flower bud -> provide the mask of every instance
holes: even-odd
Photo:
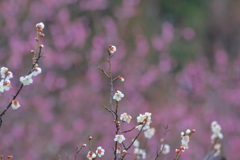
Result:
[[[175,150],[176,153],[180,153],[180,150],[178,149]]]

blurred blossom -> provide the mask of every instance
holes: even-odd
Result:
[[[107,8],[108,6],[108,1],[106,0],[82,0],[79,4],[80,9],[83,10],[88,10],[92,11],[97,10],[103,10]]]
[[[183,28],[182,35],[184,39],[189,41],[193,39],[195,36],[195,31],[191,28],[185,28],[184,30]]]
[[[153,38],[152,39],[152,44],[154,49],[158,51],[163,51],[164,50],[166,45],[165,44],[164,40],[160,37],[155,37]]]
[[[145,138],[149,138],[148,139],[152,138],[152,137],[155,133],[155,128],[148,128],[145,132],[144,130],[144,134]]]
[[[167,22],[166,22],[162,24],[162,35],[161,36],[165,42],[169,43],[172,42],[174,35],[174,29],[171,23]]]
[[[167,144],[162,144],[160,148],[161,148],[163,154],[168,154],[170,151],[170,146]]]

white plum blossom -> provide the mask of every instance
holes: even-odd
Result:
[[[187,135],[183,136],[182,137],[181,144],[181,148],[183,148],[182,151],[185,151],[183,150],[188,149],[188,144],[190,140],[190,137]]]
[[[31,75],[28,75],[24,77],[20,77],[20,81],[24,84],[22,85],[28,85],[34,82],[33,81],[33,80]]]
[[[129,114],[128,116],[127,113],[123,113],[122,115],[121,113],[120,120],[121,120],[125,122],[130,123],[130,122],[132,118]]]
[[[1,72],[0,70],[1,74],[1,78],[4,78],[8,80],[12,78],[13,78],[13,73],[10,71],[9,71],[7,67],[1,67]]]
[[[5,80],[1,80],[1,81],[3,85],[4,90],[8,91],[11,87],[11,82],[8,80],[3,81]]]
[[[145,138],[151,139],[150,138],[154,135],[155,131],[155,128],[151,128],[147,129],[144,133]]]
[[[39,22],[41,23],[37,23],[36,26],[36,27],[40,29],[44,29],[45,26],[43,22]]]
[[[147,112],[143,115],[141,113],[137,118],[137,122],[140,123],[138,126],[135,127],[140,130],[141,130],[144,123],[145,125],[143,128],[143,130],[145,130],[151,127],[149,127],[149,126],[151,122],[151,113]]]
[[[99,157],[103,156],[105,152],[105,150],[100,146],[99,146],[96,151],[96,153],[98,156]]]
[[[135,154],[137,155],[137,159],[146,159],[146,153],[145,149],[143,149],[135,148],[134,153]]]
[[[163,154],[168,154],[170,151],[170,146],[167,144],[163,144],[162,143],[161,148]]]
[[[214,120],[211,124],[211,128],[213,133],[211,137],[211,140],[213,144],[215,140],[219,138],[219,139],[223,139],[223,134],[221,132],[221,126],[215,121]]]
[[[12,100],[12,105],[11,106],[13,110],[15,110],[19,108],[20,106],[19,102],[16,100]]]
[[[8,68],[6,67],[1,67],[1,72],[0,70],[1,74],[1,77],[4,78],[5,78],[6,74],[7,71],[8,73]]]
[[[137,140],[135,140],[133,144],[134,147],[139,147],[139,141]],[[133,138],[132,142],[134,140]]]
[[[116,142],[121,143],[125,140],[125,137],[122,135],[115,135],[114,141],[118,141]]]
[[[42,72],[40,71],[42,71],[40,67],[36,67],[33,69],[33,73],[32,71],[31,76],[36,76]]]
[[[134,152],[133,153],[137,155],[139,154],[139,150],[141,149],[137,148],[134,148]]]
[[[93,160],[92,159],[96,158],[96,154],[93,152],[89,151],[87,155],[87,157],[89,160]]]
[[[117,89],[117,93],[115,93],[115,96],[114,94],[113,99],[117,100],[115,101],[120,101],[124,96],[124,94],[118,90]]]
[[[111,45],[109,47],[109,51],[112,55],[115,51],[116,53],[116,49],[117,50],[115,46]]]
[[[189,130],[188,128],[186,131],[186,134],[190,134],[191,132],[190,128]]]

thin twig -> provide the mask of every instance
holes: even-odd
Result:
[[[101,71],[103,71],[101,72],[109,78],[111,77],[101,68],[101,67],[97,65],[98,69]]]
[[[33,70],[38,62],[42,56],[43,53],[41,53],[41,49],[40,47],[38,56],[34,64],[32,64],[32,66],[30,70],[27,75],[31,74],[33,71]],[[12,101],[10,101],[10,102],[7,107],[6,107],[4,111],[2,111],[2,113],[0,115],[0,128],[2,125],[2,118],[3,116],[11,106],[12,105]],[[12,100],[15,100],[19,94],[23,87],[23,84],[21,84],[21,85],[16,93],[13,97]]]
[[[154,160],[157,160],[160,155],[163,151],[165,144],[165,140],[164,140],[162,148],[160,148],[159,152],[157,149],[157,154]],[[168,132],[172,129],[168,129],[168,125],[164,126],[166,125],[163,125],[164,133],[164,137],[166,137],[167,132]]]
[[[121,132],[122,133],[126,133],[131,131],[135,129],[137,127],[132,127],[134,128]]]
[[[118,76],[112,80],[113,82],[121,77],[121,75]]]

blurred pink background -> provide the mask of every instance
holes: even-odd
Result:
[[[17,110],[9,110],[3,118],[3,124],[0,131],[0,154],[5,156],[12,155],[13,159],[26,160],[58,159],[58,154],[65,160],[67,155],[73,160],[76,147],[88,142],[88,135],[93,136],[93,151],[100,145],[107,151],[102,159],[113,159],[113,153],[112,149],[115,129],[112,117],[101,105],[109,105],[109,80],[97,69],[96,64],[107,69],[107,50],[110,43],[118,47],[113,60],[113,71],[115,76],[122,74],[126,82],[116,81],[115,89],[120,90],[125,96],[120,102],[119,113],[128,112],[133,118],[130,124],[124,124],[122,128],[129,129],[137,124],[136,117],[147,112],[151,112],[153,121],[151,126],[156,128],[155,136],[147,142],[147,160],[156,154],[156,147],[160,147],[160,140],[163,136],[162,124],[168,125],[171,130],[166,137],[166,141],[171,147],[171,152],[164,158],[171,159],[175,156],[174,150],[179,146],[181,141],[180,132],[190,129],[196,129],[196,133],[191,138],[189,149],[182,154],[181,159],[188,160],[197,159],[202,160],[211,148],[211,122],[215,120],[221,125],[224,139],[220,141],[222,145],[222,153],[227,159],[234,160],[240,159],[240,129],[238,125],[240,121],[240,90],[239,23],[238,10],[236,6],[240,6],[238,2],[222,0],[220,4],[213,0],[209,3],[201,2],[187,4],[196,9],[179,15],[177,8],[171,8],[171,1],[115,0],[117,1],[103,0],[1,0],[0,5],[0,57],[1,67],[6,66],[13,72],[14,78],[11,90],[1,95],[1,103],[0,110],[4,110],[13,95],[20,85],[19,77],[25,75],[30,67],[32,55],[29,51],[34,48],[35,28],[36,23],[41,22],[45,23],[45,36],[42,40],[45,57],[41,59],[39,65],[43,70],[42,74],[34,78],[34,83],[29,86],[24,87],[18,99],[22,106]],[[125,135],[127,145],[138,131],[134,131]],[[85,159],[89,148],[85,148],[78,155],[78,159]],[[178,7],[183,8],[189,0],[183,0]],[[144,140],[143,133],[139,139],[143,144]],[[134,159],[132,154],[125,159]],[[219,16],[221,11],[223,17]],[[202,3],[199,7],[197,3]],[[166,6],[170,5],[170,9]]]

